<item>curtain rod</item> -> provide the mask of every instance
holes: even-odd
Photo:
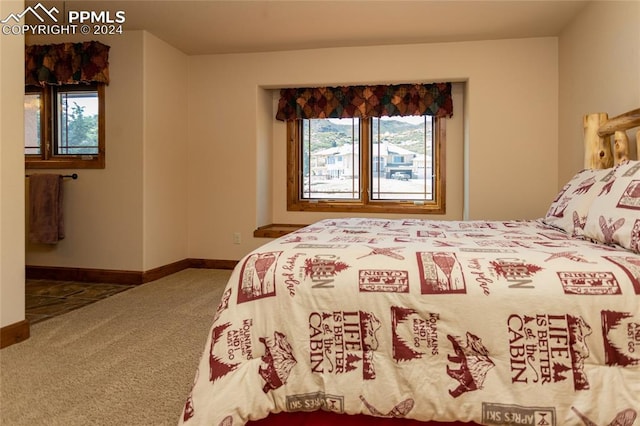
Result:
[[[64,178],[70,178],[74,180],[76,180],[78,178],[78,174],[76,173],[72,173],[74,174],[66,175],[60,175]],[[24,176],[26,177],[28,177],[32,176],[28,174]]]

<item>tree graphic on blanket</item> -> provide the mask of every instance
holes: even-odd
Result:
[[[511,278],[515,276],[530,276],[539,271],[543,269],[543,268],[537,265],[518,262],[492,261],[491,260],[490,264],[497,275],[507,279]]]
[[[563,372],[572,371],[572,369],[563,364],[557,363],[553,363],[553,373],[554,371],[553,378],[554,382],[566,380],[568,377],[562,374]]]
[[[350,267],[346,263],[330,259],[314,258],[312,259],[306,259],[304,268],[305,276],[308,277],[317,278],[321,276],[332,276]]]
[[[345,372],[353,371],[353,370],[357,369],[357,362],[362,360],[362,358],[352,353],[350,353],[346,356],[345,365]]]

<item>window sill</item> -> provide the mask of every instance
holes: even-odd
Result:
[[[25,159],[25,169],[105,169],[105,162],[104,157],[93,157],[89,159],[61,159],[63,158],[45,160],[35,159]]]
[[[259,227],[254,231],[253,236],[257,238],[277,238],[288,234],[304,227],[308,225],[292,224],[270,224]]]

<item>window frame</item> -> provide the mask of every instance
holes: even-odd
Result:
[[[93,169],[105,169],[105,83],[85,84],[37,87],[33,86],[25,88],[25,95],[29,93],[40,93],[41,100],[40,105],[40,133],[41,137],[40,154],[24,154],[26,169],[65,169],[70,168]],[[86,91],[89,90],[96,90],[98,97],[98,154],[55,154],[55,148],[57,140],[55,119],[57,121],[56,100],[58,92]]]
[[[446,214],[445,146],[446,138],[446,119],[433,116],[433,155],[435,160],[434,173],[434,201],[423,201],[371,200],[369,192],[372,177],[371,154],[371,120],[367,118],[361,119],[359,152],[360,200],[321,200],[317,199],[309,200],[301,198],[303,177],[302,176],[302,120],[296,120],[286,121],[287,131],[287,211],[329,212],[347,212],[425,214]]]

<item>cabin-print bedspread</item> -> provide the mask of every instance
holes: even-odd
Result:
[[[328,410],[340,413],[444,421],[472,421],[486,425],[637,425],[640,408],[640,254],[571,237],[536,220],[507,222],[403,220],[351,218],[322,221],[270,242],[247,255],[235,268],[215,315],[196,377],[179,422],[188,425],[238,425],[267,416],[270,412]]]

